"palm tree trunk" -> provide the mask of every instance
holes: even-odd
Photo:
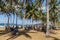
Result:
[[[16,16],[16,28],[17,26],[17,14]]]
[[[24,11],[23,19],[22,20],[22,24],[24,30],[24,23],[25,17],[25,13]],[[23,6],[25,6],[24,3],[26,1],[23,0]],[[25,10],[25,7],[24,8]]]
[[[22,21],[23,28],[24,30],[24,25],[25,21],[24,23],[25,17],[25,13]]]
[[[13,28],[14,26],[14,18],[15,18],[13,13]]]
[[[46,35],[48,38],[49,34],[49,1],[47,0],[47,24]]]
[[[8,17],[8,22],[7,26],[8,24],[7,28],[7,32],[11,31],[10,30],[9,21],[9,15],[7,15]]]
[[[34,30],[33,18],[32,19],[32,29]]]
[[[3,17],[5,17],[4,20],[4,24],[6,28],[6,15]]]
[[[56,27],[56,19],[54,19],[54,27]]]
[[[33,19],[32,21],[32,30],[33,28]]]
[[[8,17],[8,28],[9,26],[9,15]]]
[[[6,14],[4,17],[4,22],[5,32],[6,30]]]

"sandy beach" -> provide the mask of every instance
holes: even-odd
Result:
[[[10,34],[12,33],[0,34],[0,40],[60,40],[60,30],[54,30],[50,33],[50,37],[48,38],[47,39],[44,32],[40,32],[33,30],[27,31],[29,32],[23,32],[25,31],[22,32],[20,28],[21,34],[17,36],[14,36]]]

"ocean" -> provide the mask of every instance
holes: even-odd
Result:
[[[5,23],[0,23],[0,27],[8,26],[8,24],[9,23],[3,24]],[[23,24],[17,24],[17,25],[18,26],[21,27],[22,25]],[[33,24],[27,24],[23,26],[27,26],[26,25],[28,26]],[[13,26],[13,25],[13,24],[9,24],[11,26]],[[15,23],[14,26],[15,26],[16,26],[16,25]]]
[[[4,25],[8,26],[8,25],[8,23],[4,24],[5,23],[0,23],[0,27],[3,27]],[[17,27],[18,26],[23,26],[21,24],[17,24]],[[9,24],[10,25],[14,25],[13,24]],[[16,24],[14,24],[15,27],[16,25]]]

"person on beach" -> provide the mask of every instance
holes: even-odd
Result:
[[[42,31],[45,33],[46,33],[47,23],[45,26],[43,23],[42,27]]]
[[[18,27],[15,27],[12,34],[15,35],[18,33]]]

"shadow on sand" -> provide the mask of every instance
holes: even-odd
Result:
[[[29,31],[23,30],[24,31],[19,31],[19,34],[17,35],[11,35],[11,37],[6,40],[10,40],[11,39],[12,40],[22,35],[24,35],[26,37],[31,39],[31,36],[28,34],[26,33]],[[32,33],[34,33],[33,31]]]
[[[0,36],[2,36],[9,33],[11,32],[7,32],[0,30]]]
[[[55,37],[49,36],[49,37],[54,39],[55,40],[60,40],[60,39]]]
[[[56,34],[56,32],[49,32],[52,34]]]

